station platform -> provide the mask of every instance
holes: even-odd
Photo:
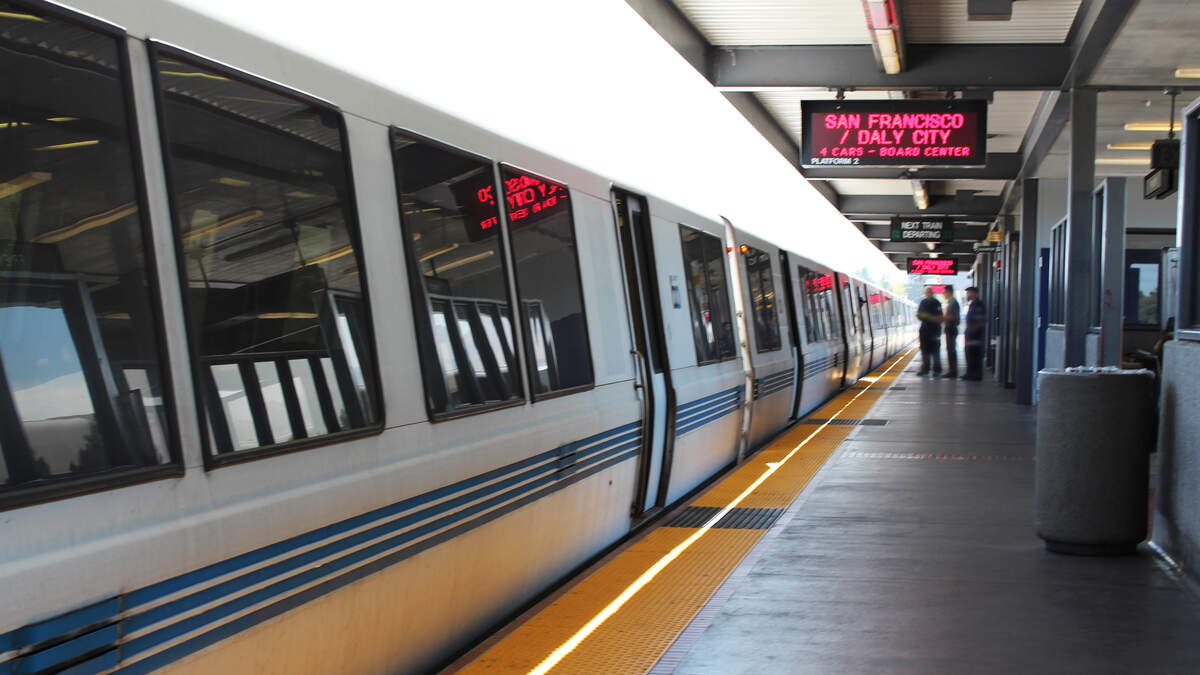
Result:
[[[1048,554],[1034,532],[1034,413],[993,383],[919,378],[909,349],[829,402],[651,529],[593,566],[448,668],[447,673],[748,673],[1115,672],[1170,673],[1200,672],[1200,596],[1149,550],[1121,558],[1087,558]]]

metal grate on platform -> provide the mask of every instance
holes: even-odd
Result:
[[[716,529],[768,529],[785,510],[777,508],[733,508],[712,527]],[[718,513],[721,509],[717,507],[691,506],[686,508],[664,525],[668,527],[690,527],[697,528],[702,526]]]

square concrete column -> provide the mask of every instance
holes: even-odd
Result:
[[[1022,207],[1020,225],[1020,273],[1017,321],[1016,375],[1015,380],[1017,403],[1033,404],[1034,373],[1036,368],[1035,337],[1037,310],[1035,302],[1038,265],[1037,217],[1038,209],[1038,179],[1023,179],[1022,184]]]
[[[1065,335],[1064,362],[1065,367],[1085,365],[1086,351],[1086,338],[1090,322],[1092,285],[1091,275],[1092,255],[1092,211],[1095,182],[1095,159],[1097,108],[1097,94],[1095,90],[1072,89],[1070,104],[1068,190],[1068,217],[1064,331]]]

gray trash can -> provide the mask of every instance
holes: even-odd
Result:
[[[1147,534],[1149,455],[1155,441],[1156,421],[1153,373],[1147,370],[1122,370],[1114,368],[1071,368],[1064,370],[1044,370],[1038,373],[1038,397],[1036,445],[1036,531],[1051,552],[1081,555],[1116,555],[1132,553]]]

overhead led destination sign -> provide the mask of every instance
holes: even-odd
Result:
[[[957,274],[957,260],[954,258],[908,258],[908,273],[919,275],[952,275]]]
[[[891,220],[890,236],[891,242],[949,242],[954,240],[954,220],[946,218],[914,218],[896,217]]]
[[[809,166],[905,166],[984,165],[986,161],[987,102],[983,100],[956,100],[841,101],[802,101],[802,164]]]

